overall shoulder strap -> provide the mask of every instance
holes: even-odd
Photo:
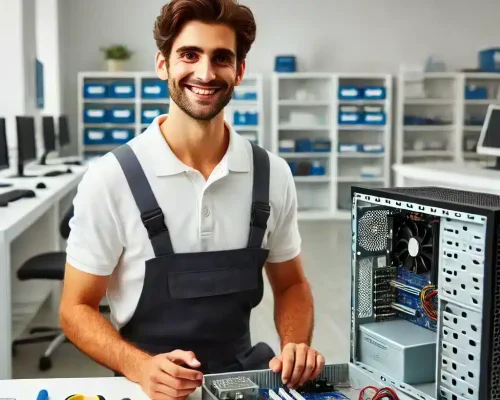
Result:
[[[253,183],[252,204],[250,224],[250,233],[248,243],[248,248],[261,248],[262,244],[267,227],[267,222],[270,214],[269,195],[270,173],[270,167],[269,156],[266,150],[251,142],[253,153]]]
[[[172,254],[173,250],[168,229],[165,223],[164,215],[158,204],[144,171],[137,157],[132,149],[127,143],[116,148],[112,152],[118,161],[124,173],[135,201],[140,212],[141,219],[147,231],[156,257],[165,255]]]

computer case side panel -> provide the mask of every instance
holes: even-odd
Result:
[[[485,255],[484,295],[482,307],[482,329],[480,369],[481,367],[480,382],[479,399],[487,399],[491,400],[500,399],[500,270],[500,213],[496,212],[489,216],[486,234],[486,249],[489,249]]]

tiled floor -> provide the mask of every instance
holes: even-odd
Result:
[[[350,276],[349,250],[350,244],[350,228],[348,223],[309,222],[300,224],[303,240],[303,253],[306,274],[311,284],[315,302],[315,325],[313,346],[324,354],[327,363],[348,362],[349,354]],[[14,378],[63,377],[81,377],[112,376],[111,372],[95,363],[76,349],[69,343],[65,343],[52,355],[53,365],[51,370],[43,372],[38,370],[38,361],[48,344],[34,344],[20,346],[14,360]],[[271,291],[266,287],[265,296],[262,302],[254,311],[252,318],[252,342],[265,341],[278,350],[278,341],[273,319],[273,303]],[[58,319],[43,310],[32,324],[48,325],[51,318],[55,323]]]

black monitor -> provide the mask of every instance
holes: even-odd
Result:
[[[7,141],[6,122],[5,118],[0,118],[0,171],[7,169],[10,167],[8,150]],[[5,187],[9,187],[13,184],[0,183],[0,188]]]
[[[68,120],[67,116],[61,115],[58,120],[59,124],[59,142],[60,148],[64,147],[70,143],[70,136],[69,131]],[[82,162],[79,160],[67,160],[63,162],[63,164],[68,165],[82,165]]]
[[[45,116],[42,118],[43,136],[44,148],[44,152],[40,161],[40,165],[46,165],[46,160],[49,153],[56,150],[55,127],[54,122],[54,118],[51,116]]]
[[[496,161],[494,169],[500,170],[500,105],[489,105],[478,143],[477,150],[477,154],[487,155],[496,157]]]
[[[18,158],[17,162],[18,166],[18,173],[16,177],[36,177],[34,176],[28,176],[24,175],[24,167],[26,163],[36,160],[37,153],[36,149],[35,130],[35,121],[34,117],[28,116],[16,116],[17,131],[18,153]]]
[[[60,147],[64,147],[64,146],[69,144],[70,142],[69,130],[68,125],[68,121],[66,116],[60,116],[59,119],[59,143]]]

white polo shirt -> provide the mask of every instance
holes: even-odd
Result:
[[[247,247],[252,197],[253,157],[251,144],[230,127],[230,142],[227,152],[207,181],[200,172],[183,164],[173,153],[161,133],[159,126],[166,116],[159,116],[146,131],[129,142],[143,168],[157,201],[165,216],[166,224],[170,233],[174,252],[181,253],[228,250]],[[146,261],[154,257],[154,253],[138,209],[120,165],[114,156],[110,153],[91,164],[79,185],[74,204],[75,213],[70,222],[71,232],[67,245],[67,262],[74,267],[88,273],[98,275],[111,275],[107,295],[112,314],[112,322],[118,329],[128,322],[135,310],[143,287]],[[294,182],[290,169],[285,161],[270,152],[270,203],[271,211],[263,246],[270,250],[268,262],[281,262],[292,259],[300,253],[301,240],[297,220],[297,200]]]

